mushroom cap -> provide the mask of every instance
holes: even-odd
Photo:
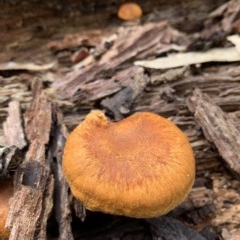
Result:
[[[0,184],[0,239],[8,239],[10,234],[10,233],[9,229],[5,228],[5,224],[9,210],[9,201],[13,194],[13,185],[12,181],[5,180],[1,180],[3,181]]]
[[[139,19],[142,15],[142,10],[139,5],[135,3],[129,3],[131,2],[122,4],[118,10],[118,17],[123,20],[128,21]]]
[[[75,128],[66,141],[63,158],[63,170],[67,181],[74,196],[84,204],[87,209],[94,211],[99,211],[113,214],[139,218],[146,218],[159,216],[168,212],[182,202],[189,192],[193,184],[195,173],[195,163],[193,153],[187,138],[178,127],[168,120],[155,114],[146,112],[137,113],[118,122],[110,122],[102,111],[93,111],[88,114],[83,122]]]

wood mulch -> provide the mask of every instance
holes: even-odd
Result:
[[[145,11],[141,20],[129,23],[123,22],[116,17],[116,12],[119,2],[107,0],[105,5],[80,2],[72,0],[66,5],[52,1],[52,5],[48,3],[4,3],[0,13],[4,20],[0,24],[1,37],[0,44],[0,178],[13,178],[15,188],[6,224],[11,230],[10,240],[41,239],[163,239],[235,240],[240,239],[240,99],[240,63],[206,63],[169,69],[152,69],[133,65],[136,60],[153,59],[181,51],[206,51],[215,47],[224,48],[231,46],[226,37],[240,32],[240,0],[227,1],[177,1],[138,1]],[[132,219],[87,211],[82,204],[73,197],[64,178],[61,166],[61,156],[68,133],[82,121],[88,112],[93,109],[102,109],[112,120],[120,120],[138,111],[150,111],[168,118],[181,128],[190,140],[196,159],[196,179],[192,190],[187,198],[181,205],[165,216],[154,219]]]

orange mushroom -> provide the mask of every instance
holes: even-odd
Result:
[[[142,11],[141,7],[138,4],[134,3],[129,3],[131,2],[122,4],[118,10],[118,17],[123,20],[128,21],[139,19],[142,15]]]
[[[9,210],[9,201],[13,194],[13,186],[12,181],[6,180],[2,180],[0,183],[0,239],[8,239],[10,234],[10,233],[9,229],[5,228],[5,224]]]
[[[195,175],[195,163],[193,153],[187,138],[178,127],[168,120],[156,114],[145,112],[135,114],[118,122],[110,122],[102,111],[93,111],[88,114],[83,122],[77,126],[67,139],[63,157],[63,171],[72,191],[73,195],[83,203],[89,210],[96,211],[139,218],[147,218],[162,215],[170,211],[183,201],[192,187]]]

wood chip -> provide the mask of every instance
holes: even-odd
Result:
[[[20,111],[20,106],[19,102],[15,101],[13,101],[9,103],[8,114],[8,116],[6,120],[3,124],[4,137],[5,141],[5,146],[15,146],[19,148],[19,149],[23,149],[27,144],[25,138],[25,137],[22,125],[22,121]]]
[[[188,98],[187,105],[192,113],[193,112],[196,120],[200,125],[203,131],[205,136],[209,141],[214,143],[218,150],[221,156],[222,156],[230,170],[234,173],[239,177],[240,175],[240,132],[236,125],[236,121],[229,116],[229,115],[225,113],[215,104],[212,101],[207,95],[202,93],[199,89],[196,89],[191,97]]]
[[[115,120],[119,120],[123,118],[124,115],[128,115],[130,113],[131,107],[137,97],[142,94],[146,86],[149,81],[149,78],[144,73],[143,69],[139,67],[131,67],[121,72],[124,75],[122,76],[126,75],[126,79],[128,79],[128,84],[127,86],[123,88],[114,95],[101,101],[101,105],[103,106],[114,115]]]
[[[8,176],[11,172],[15,172],[21,163],[23,159],[23,152],[19,150],[16,146],[4,147],[6,146],[0,146],[0,178],[3,178]]]

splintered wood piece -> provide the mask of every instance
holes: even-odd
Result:
[[[52,134],[54,138],[53,144],[51,145],[51,149],[50,153],[49,158],[50,159],[54,158],[56,160],[52,163],[54,178],[55,179],[54,208],[55,216],[58,223],[59,233],[59,240],[74,240],[71,228],[72,217],[71,214],[69,198],[69,187],[67,183],[64,178],[62,168],[62,153],[65,143],[67,136],[67,131],[66,127],[62,123],[63,117],[55,111],[53,113],[53,119],[56,127],[53,130]]]
[[[52,105],[47,99],[46,95],[42,93],[38,85],[35,93],[35,97],[31,106],[26,115],[26,132],[30,145],[22,164],[17,171],[15,177],[15,190],[14,195],[10,203],[10,209],[6,225],[11,229],[10,240],[37,239],[46,239],[46,229],[47,221],[52,210],[53,202],[52,198],[53,194],[54,181],[51,173],[50,164],[46,158],[46,153],[48,152],[47,143],[48,145],[51,130],[52,116]]]
[[[219,43],[224,42],[226,37],[231,33],[239,33],[239,22],[240,4],[240,0],[231,0],[233,1],[228,1],[224,4],[220,5],[219,7],[209,14],[205,21],[203,30],[199,33],[197,38],[193,41],[190,47],[192,49],[208,49],[212,46],[219,46]]]
[[[9,172],[15,171],[19,166],[21,163],[23,159],[23,154],[21,150],[15,146],[6,147],[4,146],[0,146],[0,177],[5,177],[7,176]]]
[[[5,143],[4,145],[7,146],[15,146],[19,148],[20,149],[24,148],[26,146],[26,142],[24,133],[22,125],[22,121],[20,111],[20,106],[19,102],[15,101],[13,101],[9,103],[8,114],[8,116],[6,120],[3,124],[4,137]]]
[[[69,188],[63,176],[61,165],[61,156],[67,134],[67,130],[62,123],[62,117],[58,111],[57,107],[49,101],[45,93],[41,88],[41,83],[34,82],[33,91],[34,99],[29,110],[25,113],[25,120],[26,124],[25,131],[30,145],[23,162],[16,172],[15,179],[15,190],[14,195],[10,203],[10,210],[6,224],[11,230],[10,240],[41,239],[47,239],[47,224],[51,213],[54,214],[59,228],[59,239],[73,239],[71,224],[70,195]]]
[[[115,120],[119,120],[123,118],[124,114],[129,114],[132,105],[135,100],[144,90],[146,86],[149,81],[149,79],[145,73],[144,75],[144,71],[143,68],[139,67],[131,67],[119,73],[121,77],[126,79],[128,83],[128,85],[123,88],[114,95],[112,97],[106,98],[101,101],[101,105],[103,106],[110,111],[114,116]],[[118,78],[118,74],[113,78],[117,79]]]
[[[53,83],[53,88],[57,89],[62,98],[72,98],[75,100],[81,100],[81,98],[85,92],[82,90],[82,86],[87,83],[93,82],[102,79],[107,80],[114,70],[122,64],[131,61],[139,55],[142,57],[152,56],[158,53],[170,50],[174,42],[182,44],[184,47],[188,41],[186,36],[168,25],[166,22],[159,22],[157,23],[149,23],[142,26],[134,26],[126,28],[119,28],[118,32],[118,36],[113,45],[99,60],[93,61],[90,65],[76,70],[68,74],[63,78]]]
[[[193,95],[189,97],[187,101],[187,105],[191,112],[193,112],[196,120],[202,128],[205,136],[209,141],[214,143],[218,150],[220,154],[226,162],[229,169],[239,177],[240,177],[240,132],[236,125],[236,121],[227,114],[222,111],[217,105],[213,103],[211,99],[207,95],[202,93],[200,89],[196,89],[193,93]]]

